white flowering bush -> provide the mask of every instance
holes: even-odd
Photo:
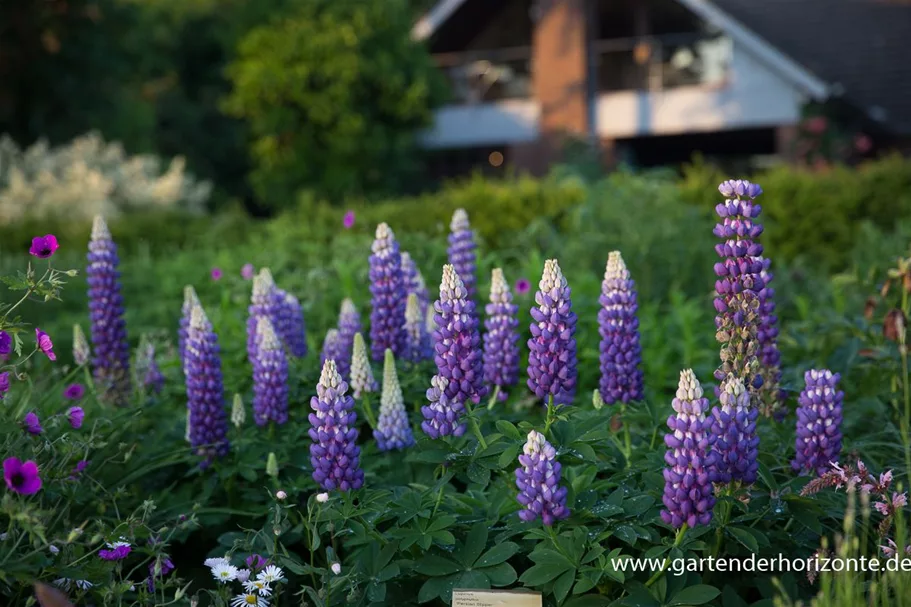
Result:
[[[52,147],[43,139],[23,150],[7,135],[0,137],[0,223],[14,223],[24,219],[63,216],[72,221],[87,220],[98,214],[111,218],[133,211],[178,210],[196,213],[203,212],[212,189],[210,182],[196,180],[185,172],[184,157],[174,157],[165,168],[159,158],[149,155],[128,155],[120,143],[104,141],[100,134],[92,131],[65,145]]]

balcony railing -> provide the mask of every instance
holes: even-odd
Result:
[[[730,39],[722,35],[684,34],[670,36],[604,40],[593,43],[593,52],[599,92],[636,90],[643,91],[658,91],[685,86],[719,84],[725,81],[729,72],[732,54],[732,45]]]
[[[438,54],[433,57],[449,80],[454,103],[459,105],[514,99],[527,99],[531,97],[531,47],[511,47],[491,51]]]

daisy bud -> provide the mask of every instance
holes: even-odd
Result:
[[[331,566],[331,570],[335,575],[339,575],[341,572],[341,565],[338,563],[333,563]]]
[[[278,500],[282,501],[286,499],[287,497],[287,493],[282,490],[278,490],[275,495]]]

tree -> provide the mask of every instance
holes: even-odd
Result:
[[[329,198],[390,192],[402,189],[418,167],[415,133],[430,123],[432,108],[441,101],[446,90],[427,50],[410,37],[414,11],[408,0],[305,0],[269,24],[255,28],[240,41],[236,59],[226,71],[234,86],[223,107],[230,114],[246,121],[250,133],[251,185],[264,202],[276,207],[289,204],[301,189],[310,189]]]

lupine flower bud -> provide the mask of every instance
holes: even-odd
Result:
[[[619,251],[609,252],[600,299],[601,308],[598,314],[600,341],[600,391],[604,402],[609,404],[643,400],[643,374],[641,370],[641,351],[637,313],[638,307],[635,285]]]
[[[89,287],[88,295],[91,324],[91,336],[94,353],[94,376],[103,398],[119,405],[126,405],[131,391],[130,356],[118,267],[117,247],[103,218],[98,215],[94,221],[88,255],[87,280]]]
[[[80,325],[77,324],[73,326],[73,356],[75,364],[79,366],[82,366],[88,363],[91,357],[91,352],[90,347],[83,331]]]
[[[550,526],[555,522],[569,516],[570,512],[566,506],[567,488],[560,485],[561,475],[561,464],[556,461],[556,451],[541,433],[531,430],[528,435],[526,443],[518,459],[521,466],[515,470],[516,482],[519,492],[517,500],[525,508],[519,511],[519,516],[523,521],[530,522],[540,517],[545,526]]]
[[[404,400],[395,365],[395,360],[391,350],[387,349],[385,354],[384,371],[380,410],[376,429],[374,434],[379,450],[384,451],[406,448],[415,444],[407,413],[404,404]]]
[[[276,318],[270,318],[273,322],[274,328],[291,355],[297,358],[304,358],[307,354],[306,329],[302,306],[299,301],[294,295],[276,287],[276,297],[279,302]]]
[[[758,454],[759,438],[756,433],[756,423],[759,413],[758,409],[752,406],[749,392],[741,379],[729,375],[721,385],[719,398],[722,405],[712,409],[711,432],[714,437],[714,449],[717,454],[712,480],[716,483],[725,484],[735,481],[750,485],[756,481],[758,470]]]
[[[530,349],[527,386],[546,404],[552,396],[554,405],[570,405],[574,399],[577,381],[575,332],[577,317],[573,311],[570,297],[571,290],[556,260],[547,260],[535,299],[537,306],[531,309],[532,321],[530,328],[532,337],[527,342]]]
[[[465,433],[466,425],[460,420],[466,409],[462,402],[450,399],[446,394],[448,379],[439,375],[434,375],[431,381],[431,387],[426,392],[426,396],[430,404],[422,407],[421,411],[425,420],[421,425],[423,431],[430,437],[434,439],[450,435],[457,437]]]
[[[358,433],[357,428],[357,416],[354,410],[354,399],[346,394],[348,386],[341,377],[333,360],[327,360],[323,366],[317,389],[317,395],[311,399],[311,408],[315,411],[308,416],[312,426],[308,433],[312,441],[310,450],[313,479],[326,491],[337,489],[344,491],[359,489],[363,483],[364,474],[359,465],[360,450],[356,443]]]
[[[266,470],[266,475],[276,479],[279,475],[279,467],[277,457],[274,452],[270,452],[267,457]]]
[[[421,313],[419,301],[416,294],[410,293],[407,300],[405,319],[406,344],[405,349],[405,360],[416,363],[431,358],[433,352],[430,341],[430,334],[426,331],[425,320]]]
[[[246,420],[246,412],[243,400],[240,394],[235,394],[233,399],[231,415],[231,421],[237,429],[243,426]]]
[[[476,247],[474,233],[471,229],[468,216],[464,209],[457,209],[453,214],[450,226],[451,232],[449,236],[448,260],[464,283],[468,299],[474,301],[476,294],[476,256],[475,251]]]
[[[771,260],[758,257],[762,264],[763,269],[760,274],[763,281],[763,288],[759,291],[760,305],[757,337],[759,344],[760,373],[763,381],[760,391],[760,398],[763,404],[762,410],[766,416],[774,415],[776,419],[782,419],[788,411],[784,405],[784,394],[780,388],[781,374],[780,366],[781,358],[777,342],[779,332],[778,325],[778,319],[776,315],[775,291],[770,285],[774,275],[770,272]]]
[[[483,358],[484,379],[488,386],[496,386],[500,388],[498,395],[499,400],[504,401],[508,396],[507,388],[514,386],[518,381],[519,371],[519,361],[518,306],[512,303],[512,295],[508,284],[505,279],[502,269],[497,268],[492,271],[490,302],[485,309],[486,313]]]
[[[184,286],[184,298],[178,332],[178,349],[181,365],[183,365],[185,359],[186,343],[189,330],[190,320],[192,309],[198,305],[201,305],[195,290],[191,285]]]
[[[705,414],[710,402],[704,396],[701,385],[691,370],[681,371],[678,389],[672,404],[676,414],[669,417],[667,424],[671,432],[665,435],[665,443],[668,448],[665,457],[666,467],[664,471],[665,485],[663,500],[665,508],[660,514],[663,521],[673,527],[708,525],[711,519],[714,502],[711,471],[716,462],[716,455],[711,449],[714,438],[708,430],[710,424]]]
[[[259,317],[267,317],[273,324],[273,328],[281,324],[283,300],[276,288],[271,272],[268,268],[262,268],[253,280],[251,302],[248,309],[247,332],[247,349],[248,359],[252,364],[256,357],[256,347],[257,343],[256,336]],[[276,329],[284,340],[284,336],[280,330]]]
[[[478,329],[479,321],[475,312],[475,304],[468,296],[467,291],[460,277],[452,265],[444,265],[440,290],[440,299],[434,303],[436,329],[433,334],[434,358],[440,375],[448,380],[446,387],[447,397],[452,401],[464,404],[470,400],[477,404],[486,394],[483,378],[483,366],[480,334]]]
[[[422,274],[408,252],[402,251],[401,256],[402,269],[406,288],[408,294],[416,294],[422,317],[426,317],[430,306],[430,300],[429,293]],[[429,328],[428,334],[432,331],[432,327]]]
[[[338,329],[332,328],[327,330],[320,355],[320,365],[322,366],[327,359],[335,360],[337,364],[339,359],[344,355],[341,350],[340,337]]]
[[[216,457],[223,457],[228,453],[229,445],[227,438],[228,422],[224,402],[224,395],[220,353],[217,336],[214,332],[201,306],[197,305],[192,310],[186,349],[185,369],[189,415],[188,424],[191,444],[203,461],[199,464],[203,468],[208,467]]]
[[[354,337],[351,368],[351,384],[354,398],[360,398],[363,394],[376,392],[378,388],[367,353],[366,345],[362,335],[357,332]]]
[[[360,316],[352,300],[347,298],[342,301],[338,322],[339,342],[339,356],[336,360],[337,366],[340,373],[346,379],[350,377],[351,364],[354,336],[358,333],[362,333],[362,328]]]
[[[160,393],[164,385],[165,377],[161,372],[156,360],[154,344],[147,342],[141,346],[137,356],[137,374],[139,379],[147,390],[154,394]]]
[[[253,359],[254,398],[253,403],[253,414],[255,423],[259,426],[264,426],[271,422],[281,425],[288,421],[288,364],[285,351],[269,319],[264,316],[258,318],[256,358]]]
[[[713,233],[725,241],[714,248],[723,261],[714,265],[717,278],[715,289],[717,294],[714,303],[717,314],[715,321],[717,330],[716,337],[721,344],[721,366],[715,371],[715,379],[721,382],[729,375],[741,378],[746,386],[753,389],[760,386],[758,354],[759,350],[758,329],[761,303],[760,294],[764,286],[762,275],[763,263],[760,258],[763,246],[753,241],[763,232],[762,225],[753,220],[761,213],[761,207],[752,200],[763,192],[758,185],[742,180],[730,180],[721,184],[718,189],[726,198],[725,202],[716,206],[716,211],[723,223],[716,224]]]
[[[841,376],[826,369],[806,371],[805,376],[805,387],[798,400],[796,431],[796,456],[792,463],[792,469],[796,472],[807,472],[822,475],[828,470],[831,462],[838,462],[841,450],[842,435],[841,430],[844,393],[837,388]]]
[[[376,231],[376,238],[372,246],[372,254],[369,259],[369,275],[372,307],[370,321],[371,354],[374,361],[382,360],[386,348],[390,348],[397,357],[403,354],[405,339],[404,327],[405,321],[405,307],[407,295],[398,244],[392,231],[386,223],[380,223]]]

